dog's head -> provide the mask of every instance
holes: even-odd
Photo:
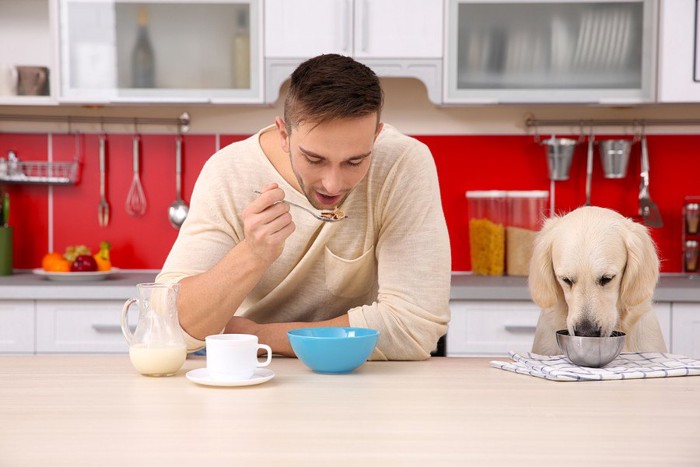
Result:
[[[659,274],[659,262],[655,246],[646,228],[609,209],[594,207],[581,207],[562,217],[549,218],[536,238],[530,266],[529,285],[532,300],[541,307],[566,313],[567,328],[570,334],[589,336],[610,335],[623,322],[633,322],[637,318],[631,315],[645,307],[634,308],[651,299]]]

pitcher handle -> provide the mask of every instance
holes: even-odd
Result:
[[[123,306],[121,314],[121,329],[128,343],[131,344],[134,338],[134,336],[130,329],[128,325],[128,315],[129,309],[131,305],[138,301],[136,298],[129,298]]]

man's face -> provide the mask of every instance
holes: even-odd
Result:
[[[377,126],[377,114],[373,114],[357,118],[334,120],[317,125],[313,123],[302,123],[288,133],[282,121],[278,118],[276,122],[282,141],[282,147],[290,156],[291,167],[301,187],[302,191],[313,206],[319,210],[333,209],[342,202],[367,173],[369,169],[375,139],[381,129],[381,124]]]

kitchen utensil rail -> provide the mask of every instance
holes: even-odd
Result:
[[[526,128],[550,127],[569,127],[576,128],[612,126],[625,127],[636,127],[640,128],[652,126],[700,126],[700,119],[577,119],[537,119],[532,114],[528,114],[525,119],[525,124]]]
[[[178,118],[137,117],[95,116],[60,115],[18,114],[0,114],[0,121],[25,122],[66,123],[70,126],[73,124],[98,124],[102,128],[106,125],[118,124],[129,125],[152,125],[175,126],[181,134],[189,131],[191,120],[188,112],[184,112]]]

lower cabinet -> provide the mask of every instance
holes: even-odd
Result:
[[[34,353],[35,349],[35,302],[23,300],[7,300],[5,301],[0,301],[0,353]]]
[[[447,357],[502,355],[508,355],[509,351],[527,352],[531,350],[540,309],[537,305],[529,301],[488,301],[454,300],[450,302],[451,318],[446,343],[446,353]],[[672,303],[655,303],[654,307],[669,351],[675,346],[675,341],[672,342]],[[700,358],[700,304],[696,304],[693,314],[695,318],[695,356]],[[674,336],[677,332],[690,333],[690,329],[678,331],[673,326]],[[674,325],[676,307],[680,305],[676,304],[673,308]],[[691,356],[692,354],[674,351]]]
[[[672,328],[673,338],[673,353],[688,356],[693,358],[700,359],[700,303],[673,303],[673,324]]]
[[[91,301],[38,301],[36,307],[36,353],[72,353],[76,352],[113,353],[123,353],[128,352],[128,345],[121,331],[120,322],[121,311],[124,301]],[[129,316],[131,326],[135,326],[137,319],[137,312],[134,306],[134,310]]]

